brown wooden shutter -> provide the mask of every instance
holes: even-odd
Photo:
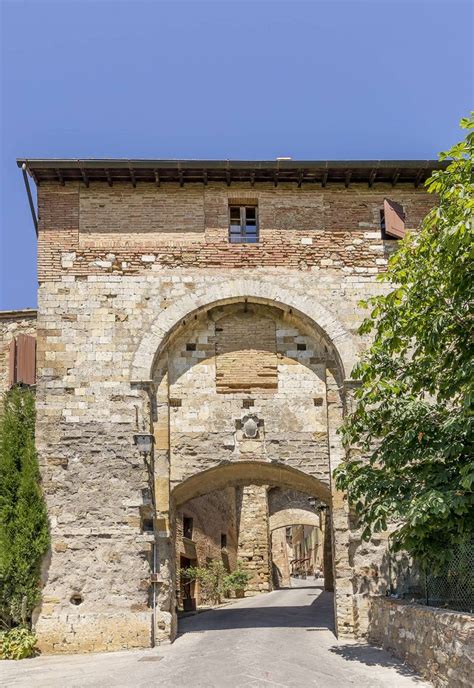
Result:
[[[19,335],[16,342],[17,349],[16,382],[21,383],[28,385],[32,385],[36,384],[36,340],[34,337],[27,335]]]
[[[9,364],[8,383],[9,388],[14,385],[16,381],[16,340],[12,339],[9,346]]]
[[[388,199],[384,199],[384,210],[385,230],[385,234],[391,237],[399,239],[403,238],[406,234],[405,221],[405,214],[403,208],[403,206],[396,202]]]

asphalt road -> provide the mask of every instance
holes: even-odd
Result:
[[[52,688],[82,688],[86,687],[109,688],[153,688],[306,688],[313,685],[322,688],[404,688],[410,686],[426,687],[430,685],[417,677],[400,662],[383,650],[358,642],[337,640],[332,631],[332,596],[322,591],[320,585],[310,581],[294,581],[292,588],[242,600],[226,607],[191,616],[180,621],[180,633],[175,643],[150,650],[90,655],[40,657],[19,662],[8,661],[0,662],[0,685],[5,687]]]

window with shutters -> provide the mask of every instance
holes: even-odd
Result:
[[[388,199],[384,199],[384,206],[380,213],[381,215],[381,235],[384,240],[395,240],[403,238],[406,234],[405,221],[405,213],[402,205],[394,201]]]
[[[36,339],[29,335],[20,335],[11,341],[9,353],[9,387],[17,384],[32,385],[36,385]]]
[[[229,205],[229,239],[230,243],[258,243],[259,238],[258,233],[258,210],[257,206]]]

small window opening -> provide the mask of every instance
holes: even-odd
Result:
[[[297,343],[297,350],[300,351],[305,351],[306,349],[306,344],[304,343]]]
[[[153,519],[151,518],[144,518],[142,521],[142,531],[145,532],[149,533],[154,531],[154,526]]]
[[[251,206],[229,205],[229,243],[258,243],[259,238],[258,233],[258,211],[257,206]]]
[[[186,344],[186,351],[195,351],[196,349],[196,343],[192,342]]]
[[[225,549],[227,546],[227,534],[225,533],[221,533],[221,549]]]
[[[183,537],[190,539],[192,539],[193,533],[193,518],[191,517],[183,516]]]
[[[255,402],[255,400],[250,398],[246,399],[244,399],[242,403],[242,408],[247,409],[249,409],[253,407]]]

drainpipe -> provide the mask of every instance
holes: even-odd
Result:
[[[31,213],[35,229],[36,236],[38,237],[38,222],[36,214],[32,195],[31,190],[28,179],[26,163],[23,163],[21,167],[25,186],[28,198]]]

